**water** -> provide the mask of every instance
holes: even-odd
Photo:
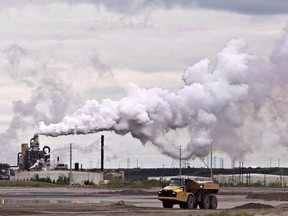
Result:
[[[35,199],[19,198],[7,198],[3,199],[0,199],[0,204],[39,204],[63,204],[82,203],[99,203],[101,202],[95,199],[86,199],[84,198],[78,199],[72,198],[74,199],[55,199],[51,198],[47,199],[43,198],[39,199]]]
[[[76,204],[80,203],[89,204],[110,204],[120,202],[137,206],[149,206],[162,207],[161,203],[158,199],[153,196],[126,196],[112,195],[114,196],[83,197],[79,197],[71,196],[71,198],[65,197],[51,197],[47,198],[43,197],[23,197],[19,198],[15,197],[0,198],[0,205],[7,204],[7,205],[22,204],[71,204],[75,203]]]

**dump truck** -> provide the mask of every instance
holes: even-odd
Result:
[[[194,180],[187,178],[188,179],[180,178],[170,178],[169,185],[160,190],[158,194],[158,198],[162,203],[164,208],[173,208],[173,204],[179,204],[180,208],[196,209],[198,206],[202,209],[216,209],[218,205],[218,201],[215,194],[219,191],[219,184],[213,182],[208,180]]]

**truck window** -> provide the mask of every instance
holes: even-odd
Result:
[[[170,186],[184,186],[184,180],[182,179],[171,179],[169,185]]]

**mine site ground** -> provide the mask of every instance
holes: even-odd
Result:
[[[104,189],[81,187],[42,188],[30,188],[4,187],[0,189],[0,215],[117,215],[166,215],[170,216],[178,214],[182,216],[191,215],[210,215],[214,213],[219,215],[222,211],[231,215],[241,212],[248,213],[252,215],[288,215],[288,189],[284,188],[273,189],[269,188],[238,188],[232,187],[226,188],[222,188],[218,194],[218,206],[217,210],[187,209],[181,209],[176,204],[173,209],[166,209],[162,208],[162,204],[157,198],[157,193],[160,188],[144,189]]]

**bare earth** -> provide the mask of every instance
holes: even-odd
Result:
[[[182,209],[175,205],[173,209],[163,209],[161,203],[157,198],[157,191],[161,188],[148,189],[129,189],[113,190],[89,188],[76,188],[72,187],[70,188],[0,188],[0,215],[108,215],[122,215],[126,216],[135,215],[144,215],[148,216],[152,215],[163,216],[181,215],[185,216],[192,215],[206,215],[215,212],[221,212],[225,211],[234,213],[241,212],[248,212],[257,215],[288,215],[288,189],[249,188],[222,188],[218,195],[218,210],[202,210],[198,209],[194,210]]]

